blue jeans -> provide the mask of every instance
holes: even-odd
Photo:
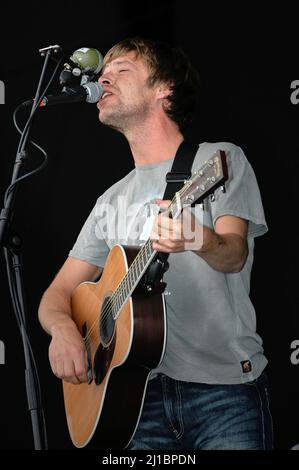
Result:
[[[130,450],[177,450],[182,449],[205,450],[264,450],[273,448],[272,421],[269,406],[268,384],[266,374],[262,373],[260,377],[254,381],[245,384],[227,385],[215,385],[178,381],[161,374],[149,381],[142,413],[136,432],[128,448]]]

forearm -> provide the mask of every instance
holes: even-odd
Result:
[[[221,272],[232,273],[240,272],[246,260],[248,252],[247,242],[241,236],[234,233],[218,234],[213,230],[205,226],[203,228],[203,242],[201,248],[193,251],[202,258],[214,269]]]
[[[42,298],[40,303],[38,312],[39,320],[43,328],[47,333],[52,334],[52,330],[55,325],[64,324],[67,326],[70,325],[74,325],[73,321],[71,318],[71,314],[70,297],[64,291],[50,286],[45,292]]]

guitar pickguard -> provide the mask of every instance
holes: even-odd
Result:
[[[112,359],[114,352],[116,339],[116,335],[115,333],[112,340],[109,345],[110,346],[104,347],[101,343],[98,347],[94,357],[94,362],[93,366],[94,378],[96,385],[100,385],[104,379],[109,369]]]

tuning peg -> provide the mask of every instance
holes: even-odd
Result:
[[[221,191],[224,193],[226,193],[226,190],[225,185],[222,185],[221,187]]]
[[[210,197],[211,202],[214,202],[215,200],[215,196],[213,192],[212,194],[211,192]]]

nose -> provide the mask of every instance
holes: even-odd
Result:
[[[100,85],[111,85],[113,83],[113,79],[111,73],[105,72],[99,77],[98,81]]]

